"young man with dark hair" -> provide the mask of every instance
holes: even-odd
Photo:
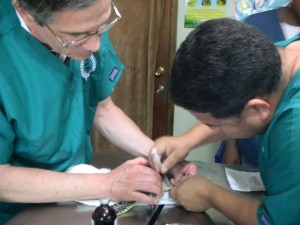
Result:
[[[266,191],[261,200],[244,197],[226,190],[199,176],[187,176],[179,180],[174,188],[170,190],[170,195],[181,205],[191,211],[203,211],[211,207],[216,208],[236,224],[251,225],[259,224],[263,225],[278,224],[298,224],[300,220],[299,210],[300,206],[300,153],[299,149],[300,143],[299,135],[300,131],[300,42],[298,37],[279,43],[275,46],[263,33],[253,27],[232,19],[217,19],[202,23],[193,31],[189,35],[181,45],[174,60],[171,77],[171,93],[175,104],[189,110],[201,123],[186,134],[175,138],[171,137],[157,140],[155,144],[159,154],[165,158],[161,171],[165,172],[186,156],[193,147],[203,145],[213,141],[229,138],[245,138],[258,135],[259,143],[259,167]]]

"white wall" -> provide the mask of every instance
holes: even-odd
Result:
[[[197,123],[197,120],[192,116],[185,110],[179,107],[175,106],[174,115],[174,128],[173,133],[175,137],[182,134],[188,130]],[[199,160],[207,162],[214,162],[214,156],[220,144],[219,142],[215,143],[202,147],[196,148],[189,154],[188,159],[191,160]],[[180,44],[186,37],[192,29],[190,28],[184,28],[185,1],[186,0],[178,0],[178,10],[177,33],[177,49]],[[232,15],[232,10],[233,0],[227,0],[229,10],[227,10],[227,15]]]

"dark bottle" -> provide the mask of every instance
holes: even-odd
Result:
[[[109,200],[105,199],[103,200],[101,200],[101,205],[97,207],[94,211],[92,215],[92,220],[94,225],[114,225],[114,222],[117,217],[115,210],[110,206],[109,205]]]

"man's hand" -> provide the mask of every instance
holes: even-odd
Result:
[[[185,154],[182,155],[177,153],[188,149],[176,144],[177,139],[174,137],[162,137],[155,141],[156,146],[166,146],[161,148],[162,151],[160,151],[163,155],[160,155],[157,148],[155,147],[152,148],[148,156],[150,165],[159,173],[163,174],[164,178],[168,176],[171,184],[175,186],[179,179],[184,176],[189,176],[197,174],[197,166],[187,161],[181,159],[182,157],[185,158]],[[170,167],[166,167],[166,161],[171,157],[171,162]],[[173,166],[174,162],[177,163]],[[164,152],[163,150],[168,150]],[[172,162],[172,160],[176,160],[175,161]]]
[[[158,200],[155,196],[162,196],[163,191],[162,184],[162,180],[160,174],[153,169],[148,166],[148,161],[140,157],[135,159],[127,161],[118,167],[107,174],[109,176],[107,182],[110,184],[106,187],[109,188],[108,193],[110,194],[109,198],[112,200],[117,202],[122,201],[133,201],[142,202],[147,204],[154,205],[158,204]],[[151,192],[151,195],[146,194]]]
[[[176,185],[181,178],[187,176],[192,176],[197,174],[197,166],[194,164],[185,160],[183,160],[175,165],[168,173],[171,178],[171,181],[172,185]]]
[[[152,155],[150,150],[148,157],[150,166],[163,174],[174,167],[178,162],[180,162],[185,159],[189,152],[190,151],[189,146],[186,146],[181,142],[179,137],[163,136],[165,137],[158,138],[155,142],[153,148],[156,148],[158,154],[161,158],[162,159],[162,163],[161,168],[158,168],[156,161],[153,154]]]
[[[206,199],[208,199],[209,192],[210,188],[208,188],[212,185],[206,178],[199,176],[188,176],[184,177],[179,181],[177,185],[170,190],[170,196],[175,200],[177,204],[183,206],[186,210],[194,212],[201,212],[211,208],[211,206]]]

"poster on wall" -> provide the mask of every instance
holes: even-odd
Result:
[[[184,28],[194,28],[202,22],[210,19],[214,19],[226,17],[227,13],[228,7],[232,8],[233,14],[231,14],[234,19],[243,20],[250,15],[253,14],[286,6],[291,3],[292,0],[185,0],[185,9]]]
[[[194,28],[199,24],[204,21],[212,19],[222,18],[226,16],[226,1],[229,1],[227,0],[185,0],[186,2],[184,27],[187,28]]]
[[[282,7],[286,6],[292,1],[290,0],[235,0],[235,15],[236,19],[241,20],[243,20],[250,15],[253,14]]]

